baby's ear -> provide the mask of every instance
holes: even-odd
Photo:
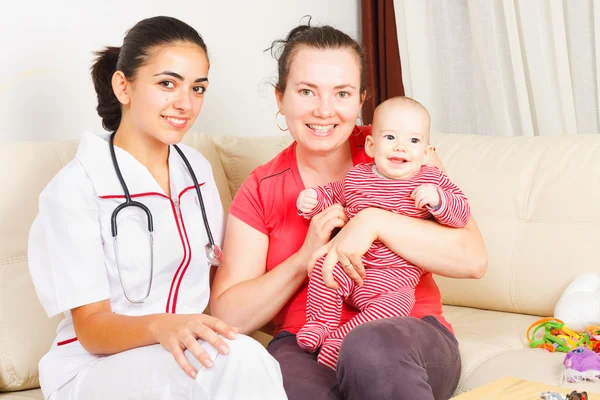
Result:
[[[430,143],[425,150],[425,155],[423,163],[426,164],[429,162],[429,158],[430,159],[432,154],[435,150],[434,145],[433,147]]]
[[[365,137],[365,151],[369,157],[374,158],[374,140],[371,134]]]

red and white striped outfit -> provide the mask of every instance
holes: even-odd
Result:
[[[309,279],[307,309],[307,322],[297,335],[298,344],[307,351],[313,352],[321,346],[318,362],[335,369],[342,340],[351,329],[365,322],[377,319],[409,315],[414,304],[414,290],[424,270],[404,260],[377,239],[361,258],[367,272],[362,288],[349,278],[339,263],[335,266],[333,275],[340,288],[335,290],[326,287],[322,278],[323,257],[318,261]],[[436,167],[424,166],[411,178],[400,180],[386,178],[377,173],[375,163],[358,164],[349,170],[344,180],[319,187],[314,187],[318,194],[318,203],[312,211],[303,215],[307,218],[311,218],[333,204],[338,203],[344,206],[348,218],[353,218],[361,209],[373,207],[416,218],[428,219],[432,217],[442,224],[453,227],[464,227],[470,216],[470,207],[464,194]],[[440,205],[434,209],[428,206],[422,209],[416,208],[411,193],[422,184],[432,184],[437,186],[441,201]],[[339,326],[343,300],[362,311],[344,325]]]

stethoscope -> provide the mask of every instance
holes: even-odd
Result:
[[[117,206],[113,212],[111,218],[111,230],[113,238],[114,248],[118,274],[124,294],[128,301],[132,303],[142,303],[150,294],[152,285],[154,256],[153,237],[153,218],[149,209],[142,203],[132,200],[127,186],[121,173],[114,150],[114,140],[115,132],[110,137],[110,151],[113,165],[118,178],[123,190],[125,198],[125,202]],[[143,210],[147,217],[150,249],[150,273],[148,287],[145,296],[140,299],[134,299],[129,296],[126,291],[121,272],[118,255],[117,232],[117,214],[126,207],[137,207]],[[220,265],[223,257],[223,253],[219,246],[214,242],[199,185],[194,171],[185,155],[177,145],[172,145],[176,150],[185,164],[192,178],[199,202],[202,213],[205,228],[209,242],[205,246],[205,251],[209,264],[216,267]]]

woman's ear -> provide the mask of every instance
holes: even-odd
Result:
[[[130,98],[129,94],[130,84],[122,71],[116,71],[112,77],[112,88],[115,95],[121,104],[125,105],[130,102]]]
[[[362,107],[366,98],[367,94],[366,89],[361,95],[361,100],[360,104],[361,106]]]
[[[374,141],[372,135],[368,135],[365,139],[365,151],[369,157],[374,158]]]
[[[278,110],[282,116],[283,114],[284,116],[283,109],[283,92],[282,94],[276,86],[274,89],[275,97],[277,102]]]

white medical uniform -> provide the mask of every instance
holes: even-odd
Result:
[[[161,313],[202,313],[209,301],[209,267],[204,248],[208,240],[192,178],[179,154],[172,147],[168,158],[171,195],[170,199],[146,168],[127,152],[115,146],[118,163],[132,198],[146,205],[152,213],[154,226],[154,267],[151,294],[142,304],[133,304],[126,299],[117,269],[110,220],[115,207],[124,202],[123,190],[118,180],[109,151],[109,135],[97,136],[86,132],[82,137],[75,159],[59,172],[41,194],[38,214],[31,228],[29,240],[29,267],[39,298],[49,317],[63,312],[65,317],[57,327],[57,336],[50,350],[39,363],[40,383],[46,399],[161,399],[286,399],[279,365],[259,343],[243,335],[228,343],[231,349],[227,355],[220,355],[206,342],[198,340],[214,359],[214,365],[206,370],[187,350],[185,354],[199,372],[195,381],[184,373],[171,355],[158,344],[134,349],[108,356],[99,356],[88,353],[77,340],[70,312],[72,308],[108,299],[114,313],[133,316]],[[118,253],[124,285],[130,298],[142,298],[147,291],[150,266],[150,251],[145,214],[139,208],[127,207],[118,214]],[[224,227],[224,215],[209,163],[200,153],[184,145],[180,145],[197,175],[214,240],[221,246]]]

